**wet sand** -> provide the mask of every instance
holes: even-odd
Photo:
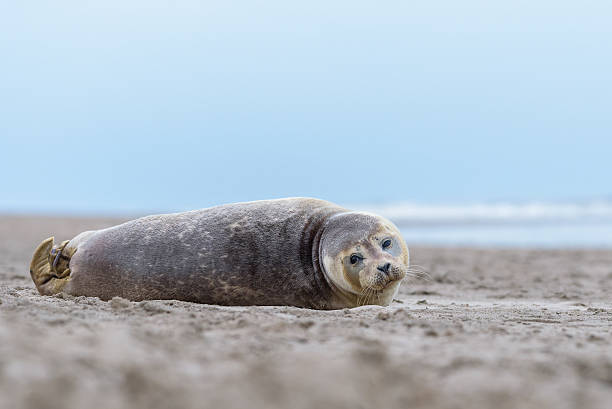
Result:
[[[285,307],[222,307],[171,301],[130,302],[119,298],[106,303],[94,298],[38,295],[27,273],[31,252],[42,239],[55,234],[57,240],[68,239],[81,231],[119,223],[118,219],[89,219],[0,216],[0,408],[72,408],[95,407],[132,408],[459,408],[609,408],[612,400],[612,250],[509,250],[412,247],[413,262],[430,271],[430,281],[405,282],[396,301],[388,308],[368,306],[350,310],[316,311]]]

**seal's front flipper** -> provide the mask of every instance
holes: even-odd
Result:
[[[56,247],[54,245],[54,237],[50,237],[42,242],[35,251],[30,266],[30,274],[40,294],[45,295],[50,295],[60,293],[70,278],[70,270],[68,267],[70,259],[75,251],[66,251],[67,240]]]

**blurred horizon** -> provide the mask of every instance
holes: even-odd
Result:
[[[352,210],[367,211],[382,214],[400,223],[434,224],[508,223],[533,221],[546,223],[557,220],[571,221],[606,219],[612,221],[612,198],[602,197],[595,197],[576,200],[523,200],[439,201],[423,201],[409,200],[357,202],[353,201],[340,201],[332,202]],[[68,217],[72,215],[76,217],[137,217],[146,215],[189,211],[237,202],[215,202],[198,207],[151,207],[116,209],[74,208],[52,208],[42,209],[35,207],[0,207],[0,215],[55,217]],[[307,196],[279,196],[252,200],[270,200],[294,197],[311,197],[331,201],[323,197]]]
[[[180,211],[233,202],[296,196],[317,197],[344,205],[381,206],[400,204],[427,206],[463,206],[466,210],[481,205],[577,204],[611,200],[612,118],[609,105],[612,96],[611,3],[556,1],[497,3],[475,0],[460,3],[444,0],[415,4],[396,1],[369,2],[355,1],[289,3],[277,1],[217,3],[152,1],[25,1],[0,4],[0,138],[2,147],[0,213],[122,215]]]

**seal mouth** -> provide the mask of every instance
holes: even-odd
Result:
[[[381,272],[377,272],[371,281],[363,285],[364,290],[368,289],[381,292],[385,290],[390,286],[395,283],[402,280],[406,275],[403,273]]]
[[[384,291],[384,290],[380,289],[376,289],[371,287],[365,287],[359,296],[357,302],[357,306],[362,306],[370,304],[380,304],[380,299]]]
[[[375,284],[364,287],[362,291],[359,293],[357,302],[358,306],[373,304],[380,305],[389,305],[389,296],[395,292],[393,288],[392,284],[396,283],[400,280],[387,280],[381,285],[377,285]]]
[[[383,289],[396,282],[402,280],[406,276],[406,272],[400,266],[394,266],[389,269],[385,271],[378,270],[382,276],[383,281],[381,289]]]
[[[407,270],[401,266],[396,266],[384,269],[379,268],[371,272],[361,283],[361,290],[358,294],[357,305],[360,306],[372,304],[377,305],[389,305],[390,299],[397,290],[399,283],[406,276]]]

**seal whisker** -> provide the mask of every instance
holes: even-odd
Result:
[[[369,301],[369,304],[372,304],[373,301],[376,300],[376,304],[380,304],[380,297],[382,293],[382,290],[379,290],[372,288],[371,289]]]
[[[366,300],[366,296],[368,288],[369,287],[365,287],[361,292],[358,298],[357,306],[361,306],[365,305]]]
[[[364,305],[368,305],[369,304],[372,292],[372,289],[369,287],[368,286],[366,298],[364,304]]]
[[[427,270],[421,267],[415,266],[409,266],[408,269],[408,271],[415,272],[427,273]]]
[[[417,283],[418,282],[424,278],[420,276],[409,275],[404,279],[406,283],[413,284]],[[431,282],[431,279],[425,279],[425,281],[430,282]]]
[[[408,275],[412,277],[417,279],[421,279],[429,282],[430,281],[432,280],[430,275],[427,270],[423,267],[419,265],[414,265],[414,264],[409,266],[406,272],[407,274]]]
[[[428,273],[424,272],[416,272],[408,270],[406,273],[406,275],[411,277],[419,279],[423,279],[427,281],[431,281],[431,277]]]
[[[365,296],[363,301],[363,305],[367,305],[368,304],[371,290],[371,288],[369,287],[366,288]]]
[[[362,301],[362,305],[367,305],[368,301],[369,295],[370,290],[368,286],[365,291],[364,298]]]
[[[370,298],[373,290],[370,286],[366,287],[362,290],[361,295],[358,301],[358,305],[360,306],[364,306],[368,304],[369,304]]]

